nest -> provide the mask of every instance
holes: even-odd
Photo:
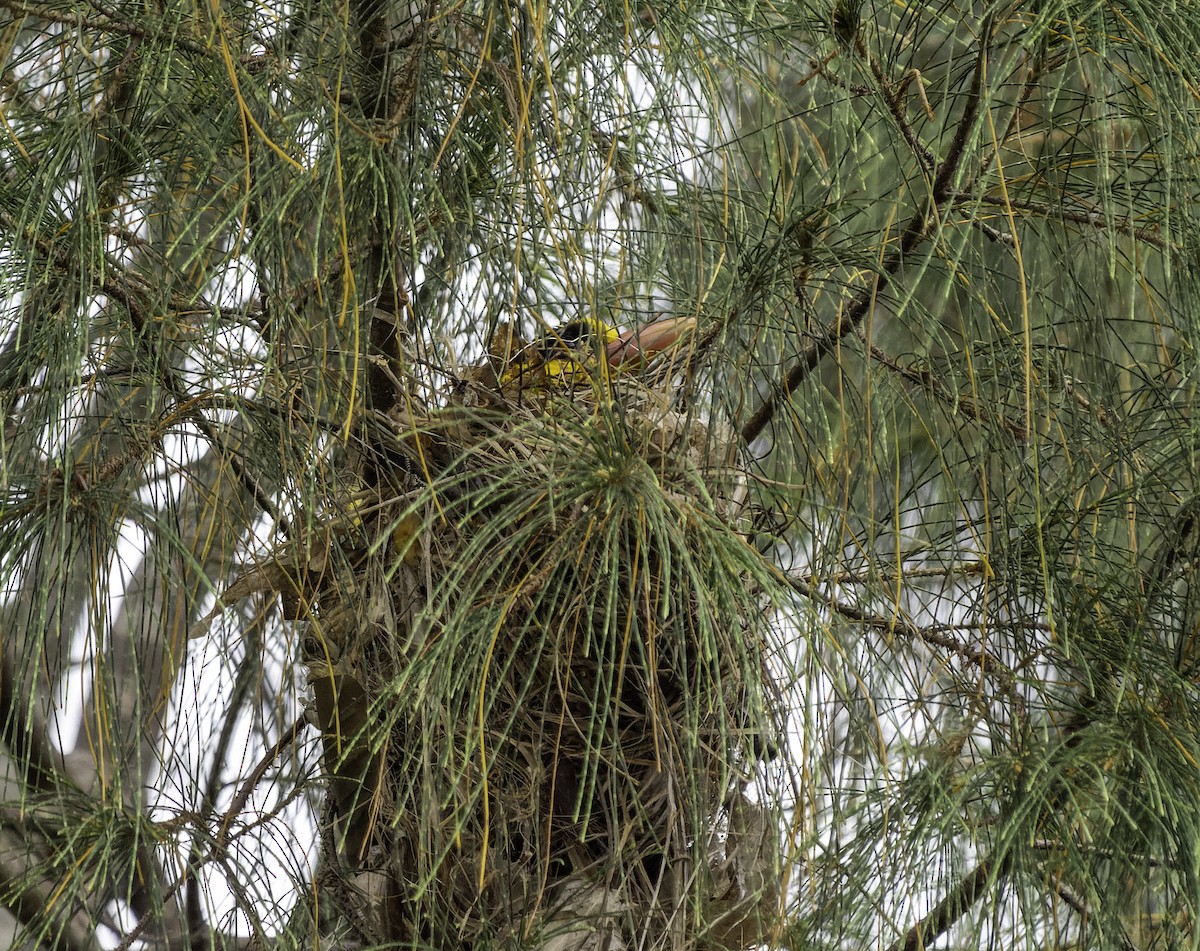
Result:
[[[756,555],[744,539],[746,478],[734,432],[674,407],[661,388],[626,378],[609,386],[508,394],[468,382],[447,406],[364,419],[350,463],[360,487],[339,499],[339,512],[288,543],[275,557],[271,585],[283,595],[285,613],[302,627],[329,787],[325,840],[337,846],[327,864],[360,918],[361,941],[443,947],[523,946],[558,951],[619,946],[744,948],[766,940],[778,899],[778,824],[742,793],[755,764],[776,748],[774,689],[765,665],[764,607],[755,591]]]

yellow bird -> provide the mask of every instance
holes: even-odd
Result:
[[[581,318],[569,322],[560,328],[545,335],[536,344],[539,348],[543,371],[548,381],[558,385],[575,385],[585,383],[592,379],[594,371],[607,367],[607,347],[620,338],[616,329],[595,318]]]
[[[536,388],[565,388],[586,384],[597,378],[606,379],[619,372],[636,372],[654,357],[677,345],[695,326],[694,318],[672,318],[659,320],[623,333],[593,316],[575,319],[547,333],[517,353],[501,376],[501,387]]]
[[[532,388],[537,389],[564,388],[588,383],[606,362],[606,347],[620,337],[615,329],[595,318],[579,318],[548,332],[516,353],[501,376],[500,382],[502,387]]]

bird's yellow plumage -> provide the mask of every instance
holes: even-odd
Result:
[[[586,384],[604,374],[608,367],[606,357],[607,347],[619,339],[616,329],[595,318],[588,317],[573,320],[547,333],[516,355],[501,377],[502,387],[561,388]]]
[[[498,380],[502,389],[564,389],[612,379],[616,374],[638,374],[651,361],[677,349],[692,336],[697,324],[695,316],[661,318],[622,333],[595,317],[577,318],[545,334],[533,343],[523,347],[510,357]]]

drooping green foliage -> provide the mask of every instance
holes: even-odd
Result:
[[[577,924],[629,943],[843,947],[1196,947],[1200,784],[1196,358],[1197,26],[1183,5],[1134,3],[569,5],[305,0],[294,5],[0,2],[0,281],[0,432],[4,787],[0,901],[32,942],[65,947],[232,942],[584,947]],[[503,384],[505,363],[539,334],[583,314],[627,330],[666,316],[694,321],[691,337],[631,382],[525,391]],[[745,821],[757,801],[783,864],[748,883]],[[757,905],[745,932],[716,912]],[[777,689],[789,730],[772,738]]]

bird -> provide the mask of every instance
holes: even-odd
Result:
[[[580,317],[548,331],[516,353],[500,376],[501,388],[564,389],[588,383],[602,375],[607,365],[606,347],[616,341],[619,335],[615,328],[595,317]]]
[[[500,376],[501,389],[563,389],[609,380],[618,373],[638,372],[653,358],[676,346],[696,327],[695,319],[690,317],[662,319],[622,332],[596,317],[578,317],[550,331],[516,352]]]

